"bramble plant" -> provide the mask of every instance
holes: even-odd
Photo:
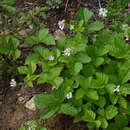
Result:
[[[53,36],[49,33],[48,29],[44,28],[40,30],[33,36],[28,37],[26,41],[27,45],[34,45],[32,52],[27,57],[25,61],[25,65],[18,68],[20,73],[26,75],[24,81],[28,83],[28,85],[33,86],[33,82],[38,84],[42,84],[47,83],[51,85],[53,89],[50,93],[46,94],[40,94],[35,97],[35,102],[37,107],[43,109],[43,111],[41,114],[41,118],[46,119],[58,113],[63,113],[74,117],[74,122],[78,122],[83,121],[87,122],[88,129],[92,130],[100,128],[105,129],[114,129],[112,130],[121,129],[123,130],[128,129],[127,126],[130,119],[130,104],[128,100],[128,96],[130,93],[130,83],[128,82],[130,79],[130,47],[125,40],[125,32],[113,32],[109,29],[105,29],[103,23],[96,21],[90,24],[89,20],[92,16],[93,13],[85,8],[82,8],[77,12],[76,17],[80,20],[76,21],[70,22],[70,30],[72,35],[63,37],[58,40],[54,40]]]

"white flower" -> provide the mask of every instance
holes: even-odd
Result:
[[[107,17],[107,13],[108,13],[107,9],[103,8],[100,8],[99,11],[99,16],[103,17]]]
[[[72,92],[71,92],[67,94],[66,97],[67,99],[71,99],[73,97]]]
[[[125,40],[128,41],[129,40],[129,36],[127,35],[125,35]]]
[[[48,59],[50,61],[52,61],[56,58],[53,56],[49,56]]]
[[[10,85],[11,87],[15,87],[16,86],[16,82],[15,79],[11,79]]]
[[[58,26],[62,31],[64,29],[65,25],[65,20],[60,20],[62,21],[58,21]]]
[[[123,24],[122,27],[123,30],[127,30],[128,28],[128,24]]]
[[[114,90],[113,88],[113,92],[119,92],[120,91],[119,87],[120,89],[120,85],[118,85]]]
[[[64,56],[70,56],[70,54],[72,50],[72,48],[67,48],[63,51],[62,52]]]

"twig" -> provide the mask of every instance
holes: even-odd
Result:
[[[67,0],[66,3],[65,8],[65,12],[66,12],[69,0]]]
[[[100,0],[98,0],[99,5],[100,9],[101,7],[102,9],[101,4]]]

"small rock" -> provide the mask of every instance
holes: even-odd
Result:
[[[22,104],[26,103],[25,102],[24,96],[23,98],[22,96],[18,98],[18,103]]]
[[[55,31],[54,34],[54,39],[57,40],[65,36],[65,35],[64,31],[62,31],[59,29]]]
[[[30,110],[35,111],[36,109],[36,107],[34,101],[34,97],[32,97],[27,103],[26,101],[25,107]]]

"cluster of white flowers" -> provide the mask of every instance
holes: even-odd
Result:
[[[58,21],[58,26],[62,31],[64,29],[65,25],[65,20],[60,20],[62,21]]]
[[[113,90],[114,94],[115,92],[119,92],[120,90],[120,85],[119,85],[114,89]]]
[[[49,56],[48,59],[50,61],[52,61],[56,58],[53,56]]]
[[[15,79],[11,79],[10,84],[11,87],[15,87],[16,86],[16,82]]]
[[[99,11],[99,16],[103,17],[107,17],[108,10],[104,8],[100,8]]]
[[[66,56],[70,56],[72,49],[73,48],[67,48],[63,51],[62,52],[63,54],[62,55]]]
[[[66,96],[67,99],[71,99],[73,97],[72,92],[69,92]]]

